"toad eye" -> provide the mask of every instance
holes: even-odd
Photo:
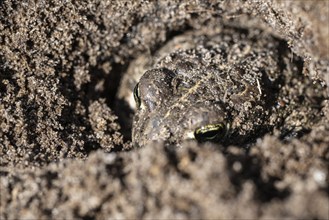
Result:
[[[194,136],[196,140],[200,142],[211,141],[218,141],[222,138],[225,138],[227,131],[226,127],[223,122],[218,124],[209,124],[196,129],[194,133]]]
[[[139,108],[141,104],[140,93],[139,87],[139,83],[137,83],[136,86],[135,86],[133,91],[134,99],[138,108]]]

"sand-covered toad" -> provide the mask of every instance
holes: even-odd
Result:
[[[269,126],[268,121],[272,107],[276,101],[280,75],[293,66],[284,64],[285,60],[280,53],[280,41],[265,32],[259,31],[250,32],[233,28],[225,28],[219,30],[215,30],[211,33],[200,31],[188,32],[170,41],[155,55],[151,61],[142,56],[134,62],[141,63],[145,71],[134,90],[134,94],[137,105],[136,113],[134,119],[132,137],[134,143],[139,146],[143,146],[150,141],[156,141],[163,140],[178,144],[183,140],[190,139],[195,139],[201,142],[206,141],[213,141],[226,144],[247,142],[259,133],[267,131]]]

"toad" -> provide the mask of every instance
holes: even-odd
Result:
[[[272,125],[268,122],[272,107],[276,100],[280,76],[283,71],[293,67],[284,64],[285,60],[280,55],[280,42],[272,36],[260,30],[251,32],[232,28],[226,28],[218,30],[214,30],[210,33],[201,30],[186,33],[171,40],[154,55],[142,55],[133,62],[134,69],[127,70],[132,74],[141,76],[134,89],[134,95],[136,111],[133,121],[132,141],[136,146],[143,146],[152,141],[166,141],[179,145],[183,140],[194,139],[200,142],[211,141],[225,144],[240,144],[250,141],[262,133],[266,132]]]

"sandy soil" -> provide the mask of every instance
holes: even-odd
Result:
[[[63,219],[82,218],[86,219],[125,218],[222,218],[257,219],[274,218],[329,219],[329,103],[328,99],[329,71],[329,1],[323,1],[210,1],[159,1],[152,3],[141,1],[88,1],[91,3],[54,1],[16,1],[5,0],[0,2],[0,198],[0,219],[39,219],[44,218]],[[303,73],[308,82],[312,82],[323,96],[318,102],[318,114],[302,115],[298,103],[291,110],[295,126],[308,126],[303,134],[282,140],[275,130],[261,137],[246,151],[238,146],[230,146],[223,152],[222,146],[187,142],[179,149],[159,143],[134,149],[129,139],[129,126],[119,113],[131,114],[116,98],[119,83],[129,64],[139,54],[154,51],[170,38],[187,30],[198,29],[214,23],[222,23],[247,28],[261,28],[286,41],[293,52],[304,60]],[[312,99],[312,94],[305,92],[304,99]]]

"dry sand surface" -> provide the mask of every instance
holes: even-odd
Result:
[[[94,219],[128,219],[137,218],[160,219],[196,218],[213,219],[289,219],[329,219],[329,103],[328,99],[329,69],[329,1],[278,1],[215,1],[209,0],[141,1],[122,0],[112,1],[28,1],[2,0],[0,4],[0,198],[0,219]],[[155,143],[137,149],[133,147],[129,136],[130,126],[127,121],[121,118],[122,112],[132,115],[116,97],[119,83],[129,64],[138,55],[147,51],[155,51],[169,39],[186,31],[197,30],[214,24],[226,24],[249,29],[260,28],[285,41],[295,55],[303,60],[302,73],[306,82],[315,86],[317,94],[323,94],[321,98],[309,92],[306,85],[292,84],[286,87],[303,88],[304,95],[297,99],[307,100],[315,106],[304,106],[297,102],[292,105],[290,122],[304,132],[282,139],[276,129],[260,137],[245,150],[238,146],[223,147],[217,144],[186,142],[181,148]],[[287,97],[286,104],[294,99]]]

